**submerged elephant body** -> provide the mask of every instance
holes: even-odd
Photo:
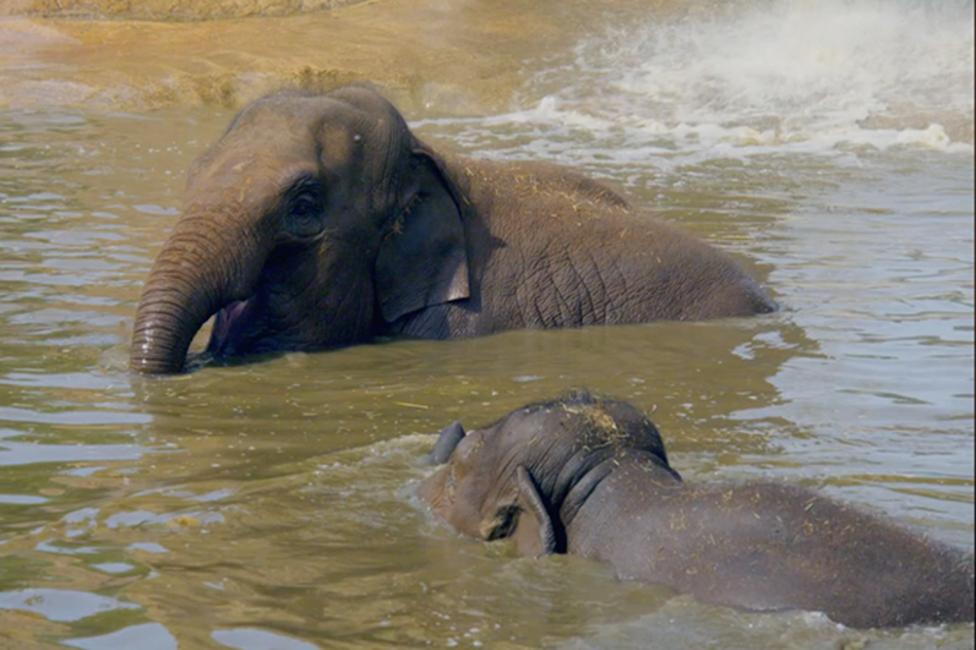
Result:
[[[482,335],[513,328],[554,328],[601,324],[618,324],[668,320],[699,320],[724,316],[744,316],[772,310],[772,304],[746,274],[726,255],[663,223],[634,212],[622,197],[600,184],[564,168],[540,163],[503,163],[442,156],[448,178],[465,204],[481,209],[461,209],[471,281],[467,298],[425,306],[386,325],[392,331],[428,339]]]
[[[521,553],[531,555],[568,552],[612,564],[618,576],[666,585],[706,602],[754,610],[803,609],[821,611],[837,622],[859,627],[871,627],[973,620],[974,572],[972,555],[927,539],[889,522],[805,489],[774,483],[687,485],[669,465],[663,442],[651,421],[626,403],[580,395],[518,409],[489,427],[465,434],[458,424],[444,430],[432,460],[448,463],[423,483],[420,492],[437,513],[461,533],[484,540],[512,538]]]
[[[312,350],[350,344],[385,335],[439,338],[471,336],[524,327],[560,327],[749,315],[773,310],[773,303],[728,256],[669,226],[632,210],[624,199],[606,187],[566,168],[540,163],[501,163],[440,155],[414,137],[395,108],[375,92],[363,87],[346,87],[324,95],[278,94],[256,101],[238,115],[221,138],[190,170],[184,213],[154,263],[137,311],[131,356],[132,368],[149,373],[181,371],[191,338],[209,317],[217,313],[209,348],[217,357],[290,349]]]

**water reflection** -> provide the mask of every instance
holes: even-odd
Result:
[[[0,609],[9,609],[33,612],[53,621],[76,621],[112,610],[121,609],[137,609],[139,605],[119,601],[115,599],[79,591],[34,588],[0,593]]]
[[[172,634],[163,626],[157,623],[145,623],[138,625],[134,625],[108,634],[82,638],[66,639],[62,643],[70,647],[80,648],[84,650],[119,650],[136,647],[146,650],[175,650],[179,647]]]

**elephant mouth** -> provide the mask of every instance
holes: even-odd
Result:
[[[209,342],[206,351],[215,358],[222,358],[233,354],[233,342],[238,336],[242,328],[250,299],[231,302],[217,312],[215,318]]]

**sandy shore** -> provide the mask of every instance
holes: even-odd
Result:
[[[340,5],[329,0],[220,0],[204,3],[158,0],[141,3],[107,0],[62,0],[55,12],[50,1],[16,2],[0,3],[0,58],[0,83],[4,87],[0,107],[75,106],[108,110],[142,110],[175,105],[216,105],[233,108],[267,91],[285,86],[324,90],[354,80],[370,80],[384,87],[406,108],[415,113],[476,114],[505,109],[533,66],[526,61],[560,61],[582,34],[600,26],[605,10],[580,1],[476,0],[379,0]],[[236,16],[211,20],[157,21],[135,19],[156,16],[169,6],[178,18],[190,6],[198,7],[192,17]]]
[[[89,19],[171,20],[183,20],[187,21],[256,16],[280,16],[319,11],[356,3],[365,0],[0,0],[0,13],[53,17],[65,17]]]

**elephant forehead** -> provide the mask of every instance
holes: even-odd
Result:
[[[573,454],[580,448],[593,450],[610,446],[621,449],[632,448],[657,447],[660,443],[652,423],[626,404],[589,399],[585,400],[562,400],[547,404],[543,408],[533,407],[522,412],[513,413],[505,428],[510,432],[511,441],[522,445],[526,448],[541,447],[550,455],[559,450],[564,454]]]
[[[259,211],[255,215],[274,206],[282,193],[301,177],[317,175],[316,161],[293,157],[271,158],[263,153],[253,157],[230,157],[188,179],[185,212],[197,212],[208,207],[221,208],[216,211],[222,213],[230,209],[247,207]]]
[[[356,158],[361,150],[363,137],[361,129],[351,128],[344,125],[329,123],[324,123],[320,129],[319,141],[321,150],[320,157],[326,165],[344,162]]]
[[[324,96],[307,96],[285,93],[259,98],[241,110],[232,121],[227,130],[228,134],[240,129],[265,126],[273,123],[284,124],[294,127],[313,124],[325,113],[331,110],[341,109],[342,103]]]
[[[602,404],[563,404],[563,410],[571,416],[579,416],[584,423],[584,432],[608,441],[616,440],[621,437],[621,428],[612,414]]]
[[[387,130],[397,125],[395,108],[385,101],[377,106],[361,107],[334,97],[324,96],[273,96],[256,102],[244,110],[233,120],[223,138],[226,139],[240,133],[245,133],[252,138],[256,133],[267,132],[276,139],[288,133],[299,134],[303,137],[318,137],[322,128],[328,126],[345,129],[348,133],[357,130]]]

